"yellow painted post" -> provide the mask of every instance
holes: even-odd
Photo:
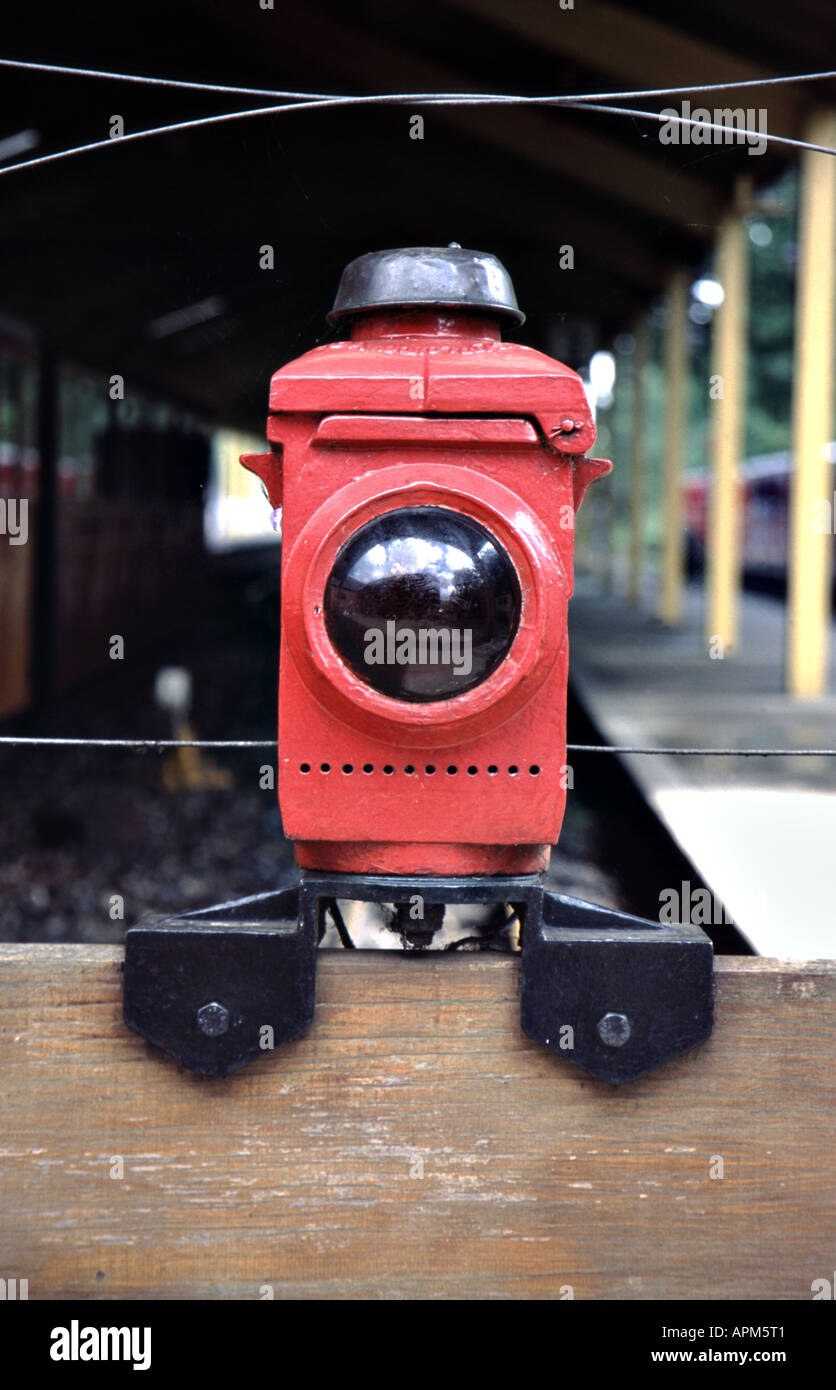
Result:
[[[636,324],[634,332],[633,374],[632,442],[630,475],[628,596],[632,603],[638,604],[641,594],[644,535],[646,430],[645,389],[643,379],[648,350],[648,329],[646,320],[642,318]]]
[[[612,473],[605,481],[606,485],[605,504],[606,510],[605,533],[606,562],[605,560],[604,583],[607,592],[612,592],[615,580],[615,544],[617,513],[617,504],[616,493]],[[613,453],[611,448],[608,457]]]
[[[596,564],[604,593],[612,592],[614,584],[614,564],[616,509],[615,494],[613,486],[613,473],[601,480],[599,493],[595,497],[598,518],[597,541],[600,548],[600,559]],[[613,455],[612,423],[613,415],[611,407],[603,417],[599,415],[597,422],[598,434],[596,442],[597,453],[609,458]]]
[[[791,694],[813,698],[827,689],[832,551],[832,482],[826,448],[832,438],[833,416],[834,292],[834,258],[836,254],[836,164],[831,156],[807,151],[802,155],[798,276],[796,300],[792,443],[793,468],[790,499],[787,648],[787,685]],[[832,147],[836,146],[836,111],[829,109],[812,117],[804,134],[807,141]]]
[[[575,516],[574,558],[576,567],[579,572],[589,572],[591,565],[592,546],[591,545],[589,519],[593,508],[584,506]]]
[[[682,489],[687,421],[688,356],[687,351],[687,313],[688,277],[684,271],[676,271],[671,279],[668,295],[668,315],[665,350],[665,375],[666,405],[663,471],[663,499],[661,577],[659,600],[659,616],[664,624],[675,626],[681,622],[685,551],[684,544]]]
[[[740,211],[732,210],[723,216],[718,233],[716,249],[716,271],[725,297],[714,318],[712,373],[709,384],[712,419],[711,443],[712,472],[707,534],[707,580],[706,641],[726,654],[737,645],[739,630],[739,601],[741,570],[741,512],[738,479],[744,444],[748,278],[748,238]]]

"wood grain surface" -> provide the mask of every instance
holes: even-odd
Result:
[[[598,1083],[525,1039],[519,1028],[518,966],[511,957],[418,958],[383,952],[320,953],[316,1020],[309,1034],[229,1078],[202,1080],[145,1044],[121,1022],[121,951],[114,946],[1,945],[0,986],[0,1278],[29,1278],[29,1298],[560,1299],[723,1298],[810,1299],[813,1279],[834,1276],[833,1075],[836,964],[788,965],[761,959],[719,959],[717,1025],[709,1043],[629,1087]]]

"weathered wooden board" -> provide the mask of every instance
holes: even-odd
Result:
[[[725,958],[719,962],[716,1034],[704,1047],[625,1089],[599,1084],[526,1040],[518,1028],[517,962],[504,957],[412,958],[390,953],[321,953],[316,1023],[308,1036],[230,1078],[205,1080],[185,1071],[123,1028],[119,950],[111,947],[0,945],[0,1084],[4,1107],[0,1139],[0,1277],[29,1278],[29,1298],[490,1298],[579,1298],[810,1298],[813,1279],[833,1276],[835,1246],[832,1170],[833,1076],[836,964],[788,965],[761,959]]]

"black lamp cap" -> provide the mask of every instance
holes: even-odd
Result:
[[[332,326],[349,315],[378,308],[427,307],[470,309],[510,317],[518,324],[525,322],[525,316],[519,308],[510,276],[498,258],[488,253],[466,249],[453,242],[447,247],[418,247],[393,249],[367,253],[350,262],[342,273],[334,305],[327,318]]]

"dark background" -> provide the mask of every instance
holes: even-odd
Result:
[[[750,160],[733,148],[660,145],[655,126],[629,117],[543,109],[423,108],[424,140],[409,138],[412,104],[392,108],[328,110],[257,118],[103,150],[0,178],[0,307],[76,360],[123,373],[248,428],[260,426],[270,371],[320,339],[341,267],[354,255],[388,246],[459,243],[499,254],[511,271],[528,321],[523,338],[579,366],[656,295],[672,265],[697,265],[705,254],[736,173],[770,177],[787,159],[781,152]],[[4,56],[193,80],[334,93],[481,90],[529,94],[611,91],[816,70],[836,51],[836,12],[826,0],[799,0],[793,5],[711,1],[694,7],[580,0],[571,12],[548,0],[508,6],[496,0],[451,0],[447,3],[283,3],[264,11],[255,0],[154,0],[129,8],[86,0],[70,6],[7,6],[0,47]],[[42,134],[37,154],[107,137],[111,115],[122,115],[126,131],[270,102],[266,99],[146,88],[93,79],[4,71],[0,80],[0,135],[33,128]],[[833,83],[709,97],[706,104],[767,104],[770,129],[798,136],[806,110],[833,95]],[[228,305],[222,317],[161,342],[148,338],[149,320],[215,294]],[[561,273],[556,252],[563,243],[575,246],[575,270]],[[259,246],[275,246],[275,273],[258,269]]]
[[[204,737],[272,737],[276,725],[276,552],[221,563],[201,552],[197,539],[207,474],[182,423],[151,438],[116,422],[115,454],[100,447],[93,496],[85,502],[62,495],[55,380],[68,362],[96,376],[124,375],[128,394],[144,392],[196,417],[204,438],[215,425],[263,432],[269,376],[279,365],[331,336],[324,322],[343,265],[358,253],[390,246],[458,243],[497,254],[509,268],[528,320],[517,336],[579,368],[659,298],[673,267],[703,267],[737,174],[768,182],[788,164],[780,150],[754,160],[736,148],[661,145],[654,126],[629,117],[549,109],[427,108],[409,102],[392,107],[290,112],[122,144],[22,172],[0,172],[0,341],[37,362],[40,475],[32,510],[33,585],[0,578],[0,599],[21,618],[3,637],[0,661],[9,664],[26,632],[29,694],[2,727],[34,734],[156,737],[171,733],[150,696],[156,669],[182,663],[194,674],[196,731]],[[12,5],[3,16],[0,54],[7,57],[193,80],[317,92],[484,91],[567,94],[741,79],[816,69],[836,50],[836,13],[826,0],[684,6],[580,0],[572,11],[552,1],[451,0],[447,3],[258,4],[258,0],[154,0],[132,7],[86,0],[79,5]],[[273,792],[258,788],[261,755],[222,755],[234,789],[162,793],[159,758],[93,751],[16,751],[1,754],[0,931],[7,937],[115,939],[131,919],[271,886],[287,857]],[[24,129],[40,132],[35,156],[106,137],[112,116],[123,116],[126,131],[270,103],[264,98],[145,88],[108,80],[0,69],[0,141]],[[640,891],[612,877],[616,851],[635,859],[624,835],[628,791],[606,791],[598,759],[594,772],[580,774],[557,859],[558,880],[567,890],[647,912]],[[769,128],[799,137],[808,111],[836,90],[822,83],[751,93],[744,102],[769,107]],[[214,296],[223,302],[219,315],[163,339],[148,329],[155,319]],[[108,634],[127,632],[128,661],[107,661]],[[171,520],[175,498],[183,518],[163,538],[155,505]],[[125,897],[125,922],[107,916],[112,894]],[[93,570],[103,577],[93,604],[83,585]],[[560,270],[560,247],[574,246],[574,270]],[[411,116],[424,116],[424,140],[410,139]],[[258,267],[263,245],[274,247],[275,269]],[[720,94],[706,104],[739,104],[745,96]],[[657,856],[659,882],[675,881]],[[4,546],[0,567],[21,560]]]

